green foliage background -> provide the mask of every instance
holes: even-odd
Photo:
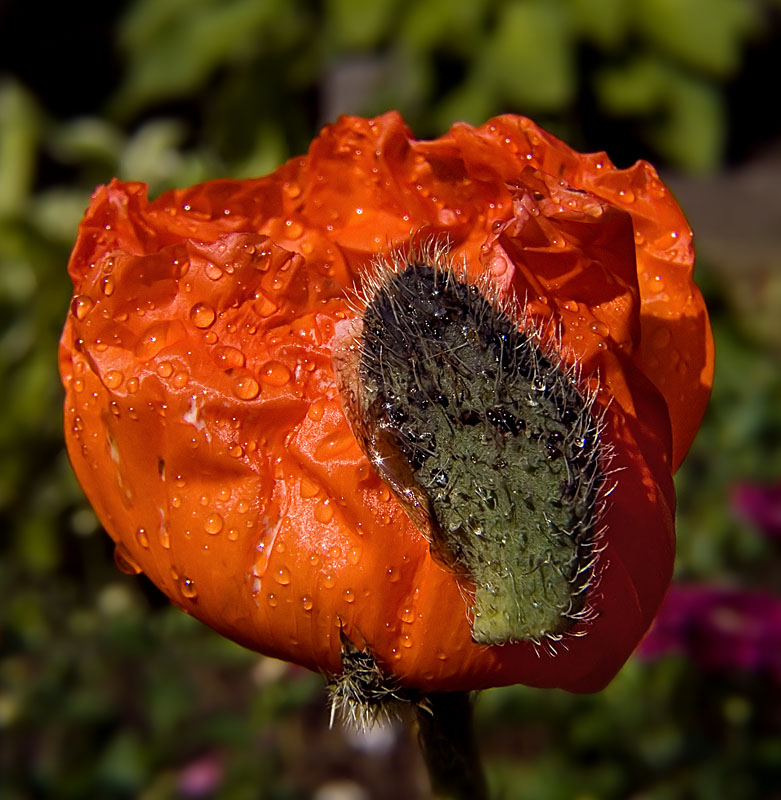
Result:
[[[264,798],[425,796],[425,781],[414,741],[403,729],[362,741],[341,730],[329,732],[321,679],[249,653],[219,638],[167,604],[143,579],[127,578],[113,569],[110,545],[71,475],[62,444],[56,345],[71,296],[64,265],[93,186],[114,176],[148,181],[154,193],[212,177],[261,175],[305,148],[319,126],[339,111],[367,114],[398,107],[419,137],[439,135],[457,118],[476,123],[504,110],[527,114],[580,149],[606,149],[621,166],[641,156],[689,175],[714,175],[781,134],[777,107],[760,89],[779,46],[781,3],[766,0],[332,0],[134,0],[113,6],[94,2],[50,12],[19,2],[0,9],[0,514],[0,792],[2,798]],[[518,687],[484,693],[478,704],[479,732],[493,790],[501,798],[781,798],[781,709],[778,676],[703,671],[680,655],[651,663],[632,660],[605,693],[587,698]],[[781,480],[780,252],[759,273],[701,263],[699,274],[713,311],[719,358],[713,404],[690,458],[679,476],[680,579],[774,588],[781,570],[780,546],[731,516],[726,495],[737,480]]]

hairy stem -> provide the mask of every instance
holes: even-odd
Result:
[[[419,727],[419,740],[432,785],[433,795],[438,800],[488,800],[487,787],[474,734],[472,700],[468,692],[443,692],[427,694],[425,702],[417,706],[417,719]]]

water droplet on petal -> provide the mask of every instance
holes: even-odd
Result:
[[[403,609],[400,615],[401,620],[406,623],[412,623],[414,620],[414,613],[411,608],[408,607]]]
[[[317,504],[315,507],[314,514],[315,518],[321,523],[326,524],[330,522],[334,515],[334,509],[330,502],[330,499],[325,499]]]
[[[355,596],[354,592],[350,589],[346,589],[344,593],[344,598],[347,603],[353,603],[355,600]]]
[[[222,530],[224,523],[222,516],[219,514],[215,513],[208,516],[205,521],[204,526],[205,531],[209,534],[214,535],[218,534]]]
[[[111,390],[118,388],[122,383],[124,376],[120,371],[114,370],[109,370],[104,377],[104,383],[107,388]]]
[[[285,223],[286,229],[286,233],[289,238],[294,240],[300,238],[303,232],[303,226],[299,222],[292,220],[288,219]]]
[[[307,596],[303,596],[301,599],[302,605],[305,611],[311,611],[313,607],[313,603],[312,599]]]
[[[107,276],[102,279],[101,283],[101,287],[102,291],[106,297],[110,296],[114,293],[115,289],[115,281],[111,276]]]
[[[190,309],[190,320],[195,327],[202,329],[208,328],[214,323],[216,316],[214,309],[206,303],[197,303]]]
[[[233,390],[235,395],[240,399],[249,401],[254,399],[260,394],[260,387],[257,381],[251,375],[241,375],[235,380]]]
[[[208,263],[205,268],[205,273],[208,278],[215,281],[220,279],[223,274],[223,270],[218,266],[212,263]]]
[[[278,361],[272,360],[262,366],[259,374],[262,382],[274,386],[282,386],[289,382],[291,377],[291,373],[285,365]]]
[[[135,561],[126,546],[119,542],[115,547],[114,552],[114,561],[116,566],[123,574],[134,575],[141,573],[141,567]]]
[[[146,549],[150,548],[150,544],[148,536],[144,528],[139,528],[136,532],[136,539],[140,546]]]
[[[217,363],[224,370],[240,368],[245,365],[245,356],[239,349],[229,346],[222,346],[216,350],[215,354]]]
[[[183,596],[188,599],[195,599],[197,595],[197,591],[193,580],[185,576],[183,576],[181,580],[180,587]]]
[[[73,298],[71,305],[71,313],[80,321],[84,319],[94,305],[94,301],[88,295],[80,295]]]
[[[277,572],[275,576],[276,580],[279,584],[285,586],[290,584],[291,578],[290,571],[285,567],[281,567]]]
[[[669,346],[672,337],[669,329],[665,328],[660,328],[654,332],[651,338],[651,343],[654,349],[661,350],[665,349]]]

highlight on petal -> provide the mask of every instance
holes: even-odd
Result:
[[[251,648],[337,677],[354,661],[395,687],[434,690],[473,689],[518,682],[590,692],[606,685],[644,635],[670,582],[674,550],[672,472],[686,451],[703,412],[711,380],[712,342],[702,298],[692,281],[691,237],[681,212],[648,164],[618,171],[603,155],[580,155],[521,117],[503,116],[476,128],[460,123],[437,141],[416,141],[396,113],[372,119],[345,117],[322,131],[307,153],[259,179],[213,181],[148,200],[144,185],[116,181],[95,191],[68,265],[75,292],[60,346],[68,450],[76,475],[117,548],[117,562],[126,572],[143,572],[177,604],[222,633]],[[371,304],[390,273],[401,276],[385,303]]]

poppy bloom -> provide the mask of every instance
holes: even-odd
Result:
[[[517,683],[593,692],[609,682],[649,627],[669,583],[674,553],[672,474],[688,450],[707,401],[712,373],[712,343],[704,303],[692,280],[691,231],[675,202],[648,163],[617,170],[604,154],[580,155],[524,118],[502,115],[477,128],[459,123],[437,141],[415,141],[396,112],[373,120],[345,117],[322,131],[307,154],[256,180],[217,180],[148,200],[144,184],[114,182],[95,191],[68,266],[76,291],[61,343],[68,450],[79,481],[113,539],[121,568],[143,572],[178,605],[225,635],[251,648],[336,676],[350,669],[362,680],[428,692],[473,689]]]

